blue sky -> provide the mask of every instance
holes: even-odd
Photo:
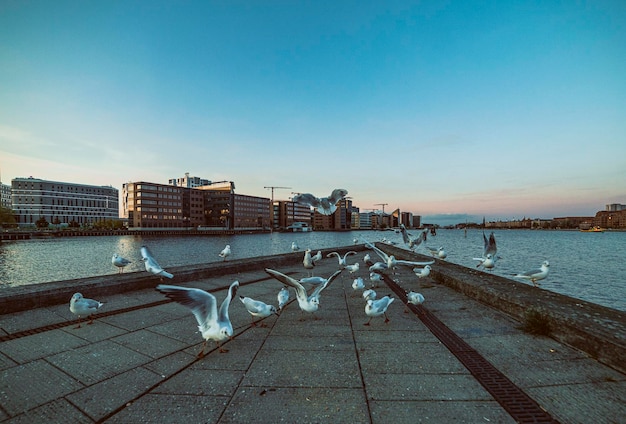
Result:
[[[121,187],[127,181],[163,182],[186,173],[215,181],[234,180],[237,193],[270,197],[268,186],[291,187],[275,191],[275,198],[285,199],[300,191],[326,196],[335,188],[345,188],[361,210],[377,209],[384,202],[386,212],[396,208],[436,219],[470,220],[592,215],[609,203],[626,203],[626,4],[622,1],[564,2],[449,1],[399,2],[251,2],[0,1],[0,168],[2,182],[26,176],[52,180]]]

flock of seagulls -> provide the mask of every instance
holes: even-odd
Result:
[[[351,274],[357,274],[360,269],[359,261],[348,264],[348,258],[358,253],[349,251],[342,255],[334,251],[327,254],[327,258],[336,257],[339,269],[326,278],[314,276],[296,279],[277,270],[266,268],[264,272],[283,284],[277,295],[278,307],[249,297],[238,296],[251,318],[251,326],[266,326],[264,319],[272,315],[280,315],[290,299],[290,289],[294,290],[301,314],[300,320],[304,319],[304,314],[311,314],[315,320],[319,319],[315,313],[319,310],[321,293],[346,270]],[[216,296],[204,290],[164,284],[157,285],[156,290],[172,300],[188,308],[195,317],[204,342],[198,356],[202,358],[209,340],[215,341],[219,352],[227,352],[222,343],[233,337],[233,328],[229,315],[229,307],[239,288],[239,281],[234,281],[229,287],[227,295],[218,308]],[[365,281],[360,275],[353,279],[352,287],[355,292],[363,290],[362,296],[365,302],[364,311],[369,320],[363,325],[369,326],[373,318],[384,317],[385,324],[389,322],[388,309],[395,299],[389,295],[378,298],[374,290],[382,279],[382,273],[390,270],[394,275],[398,266],[410,266],[418,279],[429,277],[435,260],[424,262],[400,260],[378,248],[367,240],[362,240],[381,260],[375,263],[368,252],[362,259],[368,267],[371,288],[367,288]],[[337,209],[336,204],[348,194],[346,189],[335,189],[328,197],[318,198],[309,193],[299,194],[293,198],[294,202],[311,206],[324,215],[330,215]],[[70,300],[70,311],[78,317],[77,329],[81,326],[81,317],[90,318],[89,324],[93,324],[93,315],[103,306],[102,302],[84,298],[81,293],[75,293]],[[472,259],[480,261],[477,266],[492,270],[498,258],[496,240],[492,231],[488,239],[483,232],[483,257]],[[173,279],[173,275],[161,267],[145,245],[140,250],[146,271],[160,278],[160,283],[164,278]],[[537,287],[538,281],[546,278],[549,272],[549,261],[544,261],[539,269],[516,274],[513,277],[527,280]],[[427,231],[422,231],[416,238],[409,234],[404,225],[399,225],[404,243],[411,252],[427,240]],[[303,265],[306,270],[312,270],[322,258],[321,250],[314,257],[310,248],[304,251]],[[411,291],[406,294],[407,304],[419,305],[426,301],[421,293]],[[120,272],[132,262],[114,253],[111,262]],[[433,257],[444,259],[448,256],[443,247],[434,249],[426,247]],[[232,252],[229,244],[218,254],[225,262]],[[296,253],[300,248],[294,240],[290,249]],[[310,295],[305,285],[312,287]]]

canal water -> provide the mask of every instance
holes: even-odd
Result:
[[[348,232],[275,233],[214,236],[190,236],[170,237],[129,235],[123,236],[71,237],[0,242],[0,290],[7,287],[118,273],[110,261],[114,252],[132,261],[124,272],[144,271],[139,248],[146,245],[163,268],[222,261],[218,254],[228,243],[231,247],[233,259],[279,254],[291,252],[291,245],[294,240],[301,249],[322,250],[325,256],[329,248],[352,245],[355,238],[371,241],[388,240],[402,246],[401,235],[393,231],[354,231]],[[492,273],[511,278],[513,274],[536,268],[545,260],[550,261],[550,274],[546,280],[541,281],[541,288],[621,310],[626,312],[626,232],[586,233],[566,231],[495,230],[499,258]],[[471,258],[482,256],[483,242],[481,230],[439,230],[436,236],[429,236],[424,245],[417,249],[418,253],[428,254],[426,247],[443,247],[447,253],[447,261],[475,269],[478,262]],[[363,259],[360,255],[348,263]]]

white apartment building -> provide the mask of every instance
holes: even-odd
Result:
[[[111,186],[97,186],[45,180],[29,177],[27,178],[16,178],[11,181],[12,208],[15,214],[18,226],[22,227],[34,225],[41,217],[51,224],[68,224],[75,223],[82,225],[119,218],[119,191]]]

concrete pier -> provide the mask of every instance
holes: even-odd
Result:
[[[369,285],[369,273],[363,261],[364,246],[347,246],[335,251],[358,250],[348,261],[361,263],[361,270],[353,276],[346,271],[322,292],[318,313],[302,315],[291,289],[291,302],[280,315],[263,319],[264,326],[251,326],[251,317],[237,298],[231,303],[230,314],[235,330],[234,338],[224,345],[230,352],[219,353],[212,342],[205,358],[197,359],[202,341],[195,319],[186,307],[170,301],[154,289],[160,279],[141,272],[38,285],[0,291],[0,422],[16,423],[59,422],[161,423],[166,422],[213,423],[317,423],[321,422],[352,423],[469,423],[500,422],[619,423],[626,415],[626,376],[624,372],[626,314],[437,260],[430,278],[419,281],[409,267],[400,267],[375,288],[379,296],[392,295],[395,299],[388,310],[389,323],[375,317],[368,327],[361,294],[350,287],[357,274]],[[267,266],[301,279],[309,274],[302,265],[302,253],[298,253],[169,269],[176,277],[164,283],[200,288],[214,293],[220,303],[230,282],[240,280],[239,294],[274,304],[281,284],[263,272]],[[105,303],[94,323],[76,328],[68,299],[76,291]],[[534,336],[521,329],[528,309],[534,307],[549,324],[551,336]],[[324,258],[312,272],[326,278],[338,268],[335,258]],[[402,291],[419,291],[427,299],[422,306],[406,308]],[[427,259],[387,245],[377,245],[400,258],[419,260]]]

